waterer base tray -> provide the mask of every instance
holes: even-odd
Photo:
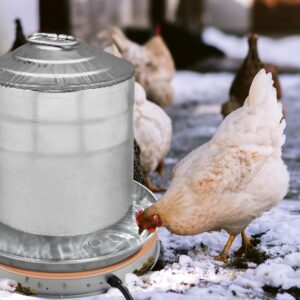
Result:
[[[124,280],[126,274],[142,268],[145,269],[145,265],[150,270],[154,265],[159,257],[160,249],[160,244],[155,234],[144,244],[145,245],[130,257],[120,262],[113,265],[96,270],[88,271],[65,273],[49,273],[25,270],[3,265],[0,265],[0,274],[1,278],[8,278],[16,281],[24,287],[30,288],[39,297],[52,298],[56,299],[63,298],[84,297],[99,294],[107,291],[110,287],[106,281],[109,276],[113,274]]]
[[[114,274],[123,279],[126,273],[142,267],[145,262],[149,268],[157,261],[160,247],[156,235],[145,232],[139,237],[138,228],[135,222],[134,211],[144,209],[156,201],[155,196],[141,184],[133,181],[132,198],[132,205],[125,217],[116,224],[108,228],[84,235],[72,236],[42,236],[19,231],[0,223],[0,278],[7,278],[15,280],[23,286],[31,289],[37,292],[38,296],[42,296],[56,298],[81,296],[105,292],[109,287],[106,281],[108,274]]]

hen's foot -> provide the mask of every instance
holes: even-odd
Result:
[[[146,182],[145,184],[148,189],[155,193],[164,192],[166,191],[166,188],[157,186],[151,182],[151,181],[147,175],[145,175],[145,182]]]
[[[252,255],[256,252],[259,252],[254,246],[250,245],[242,245],[238,250],[234,252],[234,256],[243,256],[241,255],[247,256],[247,257]]]
[[[253,246],[249,246],[245,247],[242,246],[240,249],[235,252],[234,253],[231,263],[234,267],[241,268],[241,269],[248,268],[248,262],[252,262],[258,265],[266,261],[269,257],[264,251],[261,251],[257,249]]]
[[[232,235],[230,235],[224,247],[224,248],[220,254],[220,255],[214,257],[215,260],[225,262],[223,263],[227,263],[228,262],[229,252],[230,249],[232,244],[235,239],[236,236]]]
[[[245,232],[244,230],[241,234],[242,236],[242,245],[240,249],[234,252],[233,260],[232,260],[231,264],[236,267],[241,268],[248,268],[248,262],[253,262],[257,264],[261,264],[262,263],[269,258],[267,254],[264,252],[257,249],[252,245]]]
[[[244,254],[249,253],[254,249],[255,249],[253,245],[251,243],[250,239],[248,238],[246,233],[245,230],[241,232],[242,240],[242,245],[239,250],[235,251],[234,254],[236,256],[240,256]]]
[[[214,260],[223,262],[223,263],[227,264],[228,262],[228,256],[225,256],[225,255],[221,253],[221,254],[217,256],[213,256]]]

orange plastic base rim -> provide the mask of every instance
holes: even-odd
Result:
[[[145,245],[134,254],[128,258],[118,263],[100,269],[94,270],[77,272],[59,273],[51,273],[35,271],[26,270],[0,264],[0,269],[4,270],[8,272],[27,277],[46,279],[74,279],[86,277],[91,277],[100,275],[112,272],[118,269],[125,267],[134,262],[140,258],[152,248],[157,239],[157,235],[155,233],[145,244]]]

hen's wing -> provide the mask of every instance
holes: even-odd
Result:
[[[277,103],[276,94],[271,74],[266,74],[263,69],[256,75],[251,86],[248,97],[245,102],[244,106],[235,111],[223,120],[215,135],[209,143],[193,151],[176,167],[175,176],[182,173],[187,175],[188,181],[197,183],[202,188],[208,187],[212,190],[232,190],[243,187],[243,185],[253,178],[264,164],[267,158],[272,155],[280,159],[281,147],[285,139],[283,132],[285,126],[285,122],[282,118],[282,112],[280,104]]]
[[[209,144],[205,144],[191,153],[177,165],[174,171],[173,186],[181,186],[181,183],[185,182],[187,188],[191,188],[194,192],[202,194],[210,194],[227,192],[237,192],[243,189],[256,175],[263,166],[265,161],[272,153],[272,148],[264,148],[263,151],[256,150],[250,148],[235,146],[227,148],[219,149]]]

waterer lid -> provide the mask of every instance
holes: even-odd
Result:
[[[0,57],[0,85],[4,86],[37,91],[42,92],[67,92],[85,89],[99,88],[117,84],[130,78],[134,75],[134,68],[132,64],[126,60],[119,58],[107,53],[72,36],[43,33],[36,33],[29,36],[26,44]]]

